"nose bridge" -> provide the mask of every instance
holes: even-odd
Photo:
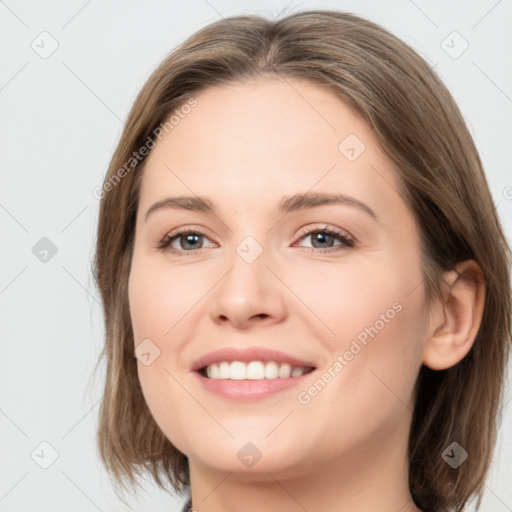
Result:
[[[278,289],[279,282],[268,268],[270,252],[256,237],[261,239],[264,235],[247,235],[233,248],[233,252],[226,257],[229,268],[227,273],[218,285],[217,290],[212,301],[211,312],[214,321],[220,318],[230,320],[240,326],[252,318],[273,317],[279,317],[282,313],[282,300]]]
[[[231,236],[234,245],[229,244],[233,252],[227,256],[230,267],[233,267],[230,273],[235,275],[243,279],[253,280],[256,273],[261,279],[268,270],[264,265],[269,264],[270,248],[270,240],[273,232],[269,233],[267,224],[259,219],[261,215],[253,206],[244,209],[241,207],[236,210],[235,214],[236,222],[230,222]]]
[[[256,301],[258,296],[264,293],[264,284],[266,280],[265,275],[269,270],[265,267],[268,263],[268,253],[260,242],[253,235],[247,235],[235,246],[232,254],[228,257],[230,268],[231,269],[225,280],[224,287],[228,289],[228,297],[232,297],[236,301],[251,302]]]

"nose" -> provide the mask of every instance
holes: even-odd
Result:
[[[284,296],[284,286],[282,282],[276,275],[276,269],[271,268],[271,259],[265,250],[254,259],[255,253],[249,256],[250,252],[258,249],[253,246],[240,244],[238,251],[234,251],[229,260],[229,269],[220,280],[212,291],[210,313],[212,321],[217,324],[230,324],[238,329],[247,330],[256,325],[269,325],[280,322],[285,317],[286,311]],[[249,251],[244,251],[248,246]]]

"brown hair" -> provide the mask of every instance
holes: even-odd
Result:
[[[189,486],[188,458],[174,447],[157,426],[145,402],[138,379],[127,292],[139,191],[145,159],[134,160],[132,155],[145,145],[172,113],[208,86],[266,76],[302,78],[329,89],[365,119],[396,169],[401,192],[415,216],[421,238],[424,282],[429,305],[439,295],[441,271],[454,268],[455,263],[473,258],[483,270],[486,287],[484,315],[472,349],[462,361],[447,370],[434,371],[422,366],[416,385],[416,400],[409,440],[409,486],[416,505],[425,510],[461,510],[474,495],[480,501],[496,439],[511,332],[510,251],[500,225],[477,150],[451,94],[426,62],[409,46],[378,25],[349,13],[318,10],[295,13],[274,22],[258,16],[237,16],[212,23],[185,41],[162,62],[141,90],[133,106],[106,176],[101,199],[94,273],[103,301],[106,341],[99,361],[106,359],[105,395],[101,406],[98,445],[102,461],[121,487],[136,486],[138,477],[148,470],[159,486],[182,492]],[[466,462],[453,470],[440,455],[455,440],[470,454]]]

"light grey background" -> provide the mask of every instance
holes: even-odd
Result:
[[[191,0],[186,2],[81,0],[50,2],[8,0],[0,3],[0,107],[0,150],[1,164],[0,217],[2,232],[0,286],[1,336],[0,385],[0,511],[122,511],[131,510],[117,499],[96,454],[95,433],[102,386],[90,378],[101,346],[103,333],[101,311],[90,271],[99,206],[92,190],[100,185],[134,97],[155,67],[173,47],[207,23],[236,13],[258,13],[274,18],[284,9],[285,14],[311,8],[332,8],[354,12],[383,25],[411,45],[433,65],[452,92],[463,113],[483,159],[492,193],[509,240],[512,233],[512,175],[510,169],[512,110],[512,1],[428,1],[424,0],[300,2],[277,1]],[[509,389],[498,445],[482,511],[503,512],[512,511],[512,441],[512,395]],[[148,483],[147,494],[129,500],[132,510],[177,511],[182,499],[174,500]],[[45,236],[58,249],[55,255],[36,245]],[[52,463],[52,449],[59,457],[45,470],[38,465]],[[46,55],[58,44],[53,54]]]

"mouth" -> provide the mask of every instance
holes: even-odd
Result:
[[[233,346],[223,348],[205,355],[196,360],[191,369],[202,389],[224,399],[246,402],[251,402],[271,396],[275,396],[280,392],[299,386],[306,387],[307,383],[317,371],[317,365],[311,360],[301,359],[286,353],[264,347],[239,347]]]
[[[287,379],[295,379],[314,371],[316,367],[300,365],[293,365],[289,363],[276,361],[251,361],[247,362],[241,361],[218,361],[200,368],[197,372],[204,378],[214,380],[227,380],[238,381],[249,380],[253,381],[264,380]]]

